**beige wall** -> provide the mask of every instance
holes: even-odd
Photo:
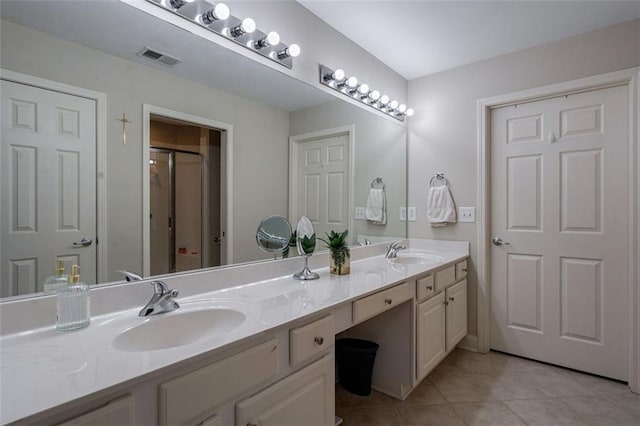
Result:
[[[409,237],[471,241],[472,266],[475,260],[478,224],[464,223],[444,228],[430,228],[426,219],[426,195],[428,179],[437,172],[444,172],[450,183],[457,206],[476,206],[477,200],[477,100],[493,96],[633,67],[640,66],[640,19],[589,33],[420,78],[409,82],[409,103],[416,111],[409,124],[409,155],[408,170],[409,206],[418,206],[418,221],[409,224]],[[469,303],[469,334],[477,334],[477,304]],[[477,278],[473,266],[469,280],[469,301],[477,301]]]

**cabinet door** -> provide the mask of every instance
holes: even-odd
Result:
[[[314,363],[287,377],[253,396],[241,401],[236,404],[236,426],[258,425],[263,426],[271,425],[275,426],[334,425],[334,379],[333,356],[327,355]]]
[[[467,334],[467,282],[466,279],[446,289],[445,293],[446,301],[446,348],[447,352],[451,351]]]
[[[418,381],[422,380],[446,355],[445,346],[445,295],[443,291],[437,295],[417,306],[417,371]]]
[[[125,426],[134,424],[133,416],[134,414],[134,401],[132,396],[129,395],[113,401],[104,406],[75,418],[59,424],[58,426],[105,425],[114,425]]]

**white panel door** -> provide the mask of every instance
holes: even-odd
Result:
[[[628,176],[628,92],[626,87],[614,87],[492,110],[491,117],[492,185],[492,237],[498,237],[509,244],[491,245],[492,307],[491,348],[621,380],[627,380],[627,302],[629,225]]]
[[[1,247],[1,297],[42,291],[44,279],[52,274],[57,259],[63,259],[69,273],[71,263],[80,265],[83,282],[96,283],[96,150],[96,101],[16,83],[1,81],[2,121],[0,207]],[[85,238],[86,244],[79,244]]]
[[[312,221],[317,236],[322,237],[331,230],[341,232],[348,229],[349,209],[348,199],[349,195],[349,156],[348,135],[340,135],[308,141],[300,144],[298,160],[298,196],[297,217],[306,216]]]
[[[417,337],[416,341],[417,347],[417,377],[419,381],[426,377],[440,361],[446,357],[445,310],[445,291],[440,293],[417,306]]]

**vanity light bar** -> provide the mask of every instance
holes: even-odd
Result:
[[[289,68],[293,68],[293,58],[300,54],[300,47],[296,44],[287,45],[281,42],[279,34],[275,31],[263,32],[256,28],[254,20],[250,18],[241,19],[231,15],[228,5],[214,0],[147,0],[148,2],[167,10],[195,24],[236,43],[250,50]]]
[[[404,104],[399,104],[397,100],[392,100],[386,95],[381,95],[378,90],[371,90],[368,84],[364,83],[359,83],[355,76],[346,76],[345,72],[341,69],[334,70],[321,64],[319,67],[320,73],[320,82],[324,85],[329,87],[351,98],[369,106],[379,111],[386,113],[400,121],[404,121],[406,117],[411,117],[414,113],[413,109],[409,108]]]

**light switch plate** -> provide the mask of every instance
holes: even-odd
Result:
[[[364,220],[365,218],[365,208],[363,207],[356,207],[355,210],[355,219],[360,219]]]
[[[475,222],[475,207],[459,207],[458,210],[458,221],[461,222],[468,222],[472,223]]]
[[[405,221],[407,220],[407,216],[406,207],[400,207],[399,214],[399,220],[401,221]]]
[[[408,207],[408,221],[416,221],[417,219],[417,212],[416,207]]]

